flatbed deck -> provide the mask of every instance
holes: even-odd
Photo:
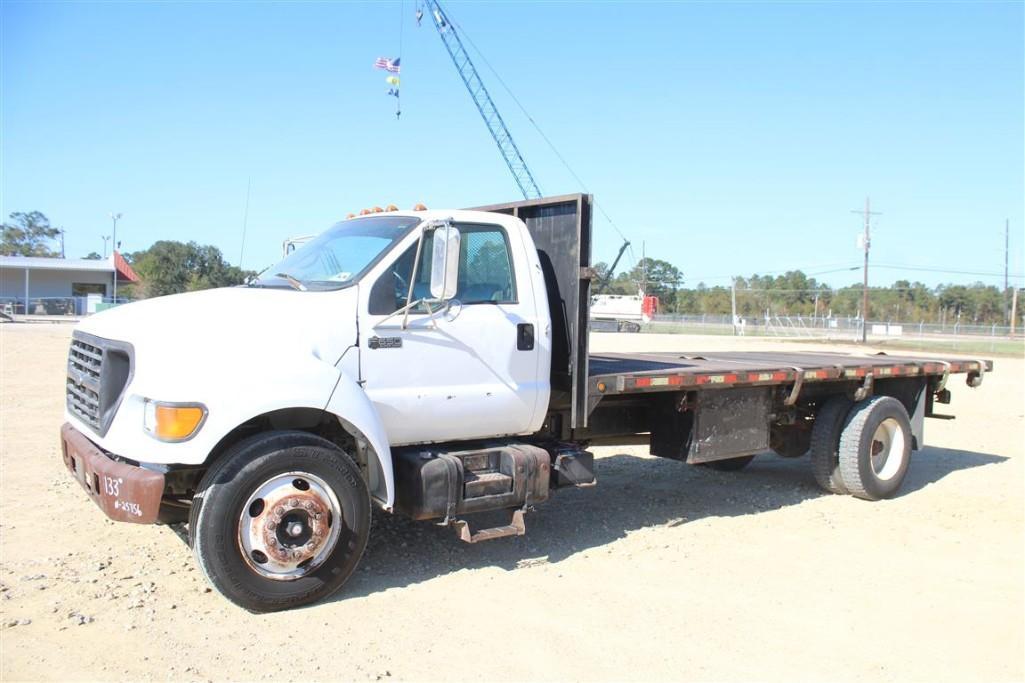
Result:
[[[823,352],[742,352],[674,353],[658,352],[625,354],[610,353],[592,354],[589,359],[588,388],[593,393],[608,395],[656,391],[674,391],[683,388],[718,388],[734,386],[765,386],[843,380],[862,380],[869,376],[874,378],[934,376],[944,378],[950,374],[967,373],[969,384],[977,386],[984,372],[992,370],[992,361],[957,358],[921,358],[883,354],[867,355]]]

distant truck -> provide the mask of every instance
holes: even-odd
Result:
[[[635,295],[609,294],[598,294],[591,297],[589,316],[592,331],[640,333],[642,324],[650,323],[658,309],[658,297],[646,296],[642,290]]]
[[[786,458],[807,455],[813,476],[824,489],[875,501],[896,494],[936,404],[948,402],[947,377],[960,372],[976,387],[992,365],[986,361],[802,352],[589,354],[588,309],[591,299],[591,197],[580,194],[464,210],[380,212],[339,222],[245,286],[148,299],[86,318],[73,333],[68,359],[62,449],[65,465],[109,518],[132,523],[188,521],[190,543],[204,576],[226,598],[252,611],[282,610],[320,600],[341,588],[359,563],[370,533],[371,507],[452,527],[468,543],[524,534],[524,515],[562,487],[589,487],[596,482],[590,444],[644,442],[656,456],[736,471],[770,448]],[[473,512],[508,510],[508,524],[480,529],[470,527]]]

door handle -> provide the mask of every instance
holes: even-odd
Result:
[[[521,323],[517,325],[517,350],[533,350],[535,345],[535,338],[534,325],[530,323]]]

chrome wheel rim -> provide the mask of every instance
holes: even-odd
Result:
[[[238,541],[243,559],[254,572],[269,579],[286,581],[298,579],[317,569],[330,555],[338,541],[343,521],[341,507],[334,492],[321,478],[306,472],[288,472],[274,477],[261,484],[249,497],[242,509],[238,525]]]
[[[887,418],[878,425],[873,435],[870,447],[870,459],[873,472],[880,480],[891,480],[899,471],[903,463],[905,447],[905,434],[899,422],[893,418]]]

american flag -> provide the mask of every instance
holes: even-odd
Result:
[[[400,73],[400,58],[392,59],[383,57],[379,57],[375,62],[375,67],[386,70],[393,73]]]

